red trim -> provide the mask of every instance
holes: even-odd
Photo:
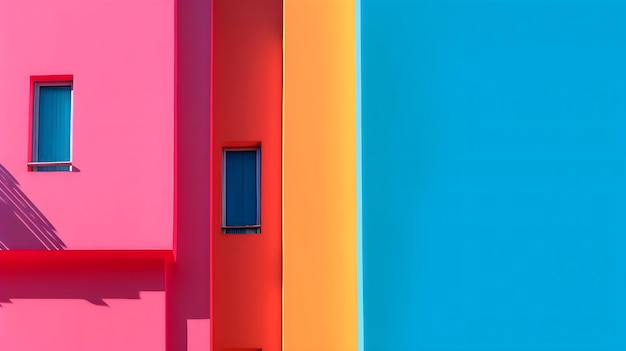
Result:
[[[31,76],[31,86],[33,83],[52,82],[56,82],[73,81],[73,75],[69,74],[65,74],[67,75],[47,75]]]
[[[33,146],[33,128],[34,108],[33,103],[34,105],[34,89],[35,77],[31,76],[30,78],[29,89],[30,93],[29,98],[29,102],[28,106],[29,110],[28,116],[29,116],[28,138],[27,153],[28,151],[27,158],[27,163],[32,162]],[[32,167],[27,165],[27,171],[32,171]]]
[[[165,262],[174,262],[174,258],[172,250],[0,250],[0,262],[5,263],[13,262],[15,263],[27,261],[30,262],[45,262],[62,261],[81,260],[85,261],[98,260],[118,260],[122,259],[145,260],[161,260]]]
[[[73,75],[69,75],[46,75],[30,76],[30,86],[29,88],[30,92],[28,108],[29,108],[29,121],[28,138],[27,153],[28,151],[27,160],[27,164],[33,161],[32,157],[33,153],[33,130],[34,108],[34,93],[35,83],[58,82],[73,82]],[[33,167],[27,165],[27,171],[33,171]]]
[[[222,148],[261,148],[261,141],[224,141],[220,143]]]

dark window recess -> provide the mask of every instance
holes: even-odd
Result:
[[[261,232],[260,223],[260,151],[257,149],[228,149],[224,151],[223,208],[223,218],[222,233],[229,234],[253,234]]]

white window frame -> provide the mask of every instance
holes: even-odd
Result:
[[[246,233],[239,233],[242,234],[261,234],[261,184],[260,180],[261,170],[261,147],[229,147],[223,148],[222,157],[222,234],[234,234],[226,232],[230,229],[256,229],[256,232]],[[256,151],[256,189],[257,195],[256,199],[257,217],[255,225],[237,226],[226,226],[226,185],[227,181],[226,176],[226,156],[228,152],[242,152],[245,151]]]
[[[27,164],[33,171],[37,171],[37,168],[41,167],[56,166],[69,166],[68,172],[73,172],[73,167],[72,163],[73,157],[73,114],[74,96],[73,81],[52,81],[48,82],[34,82],[33,93],[32,140],[32,161]],[[40,88],[50,86],[69,86],[71,90],[70,95],[70,155],[69,160],[65,161],[45,162],[36,161],[38,157],[39,126]]]

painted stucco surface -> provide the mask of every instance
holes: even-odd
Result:
[[[0,2],[0,75],[3,83],[0,87],[0,166],[4,176],[0,178],[0,240],[7,249],[50,249],[46,242],[57,243],[51,249],[171,249],[173,240],[174,90],[174,0],[113,1],[26,0]],[[75,172],[28,172],[30,76],[72,74],[74,80],[73,161]]]
[[[624,2],[615,1],[401,1],[361,0],[362,76],[363,238],[364,350],[592,350],[603,351],[624,349],[625,294],[626,172],[626,66]]]
[[[211,195],[211,267],[212,271],[211,308],[212,345],[214,351],[241,349],[277,351],[281,349],[281,244],[282,238],[281,209],[281,129],[282,63],[282,2],[278,0],[214,0],[213,5],[212,72],[211,100],[212,104]],[[261,234],[222,234],[222,153],[224,147],[260,147],[260,178]]]
[[[10,1],[0,1],[0,75],[3,83],[0,89],[0,248],[0,349],[15,351],[46,350],[165,350],[167,331],[176,329],[166,324],[165,272],[163,258],[174,242],[174,1]],[[31,76],[72,75],[74,91],[73,132],[73,172],[29,172],[26,165],[28,161]],[[137,260],[138,255],[156,260]],[[161,254],[143,254],[157,249]],[[187,324],[185,319],[174,325]]]
[[[15,351],[48,350],[52,351],[107,350],[165,350],[165,299],[163,262],[112,261],[108,262],[96,262],[82,261],[49,263],[44,266],[37,264],[15,266],[8,264],[0,265],[0,349]]]
[[[211,4],[209,0],[178,0],[176,12],[177,48],[176,76],[177,82],[176,113],[176,132],[175,231],[174,252],[176,261],[167,265],[166,275],[167,351],[187,351],[202,350],[210,341],[210,267],[209,242],[210,222],[209,218],[210,208],[210,141],[209,89],[210,83]]]
[[[357,347],[357,296],[356,137],[356,55],[355,2],[330,0],[285,0],[284,44],[285,66],[283,132],[284,144],[283,167],[284,173],[283,238],[284,275],[283,280],[284,350],[304,350],[355,351]]]

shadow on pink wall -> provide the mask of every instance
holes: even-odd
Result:
[[[104,299],[140,299],[140,291],[164,291],[165,287],[162,261],[117,260],[113,261],[87,261],[77,262],[68,260],[64,261],[48,262],[44,265],[39,262],[21,263],[13,265],[5,263],[0,268],[0,304],[12,303],[11,299],[83,299],[94,305],[108,307]]]
[[[176,263],[167,266],[166,277],[167,351],[186,351],[194,349],[195,345],[204,345],[208,343],[209,334],[210,276],[209,244],[210,222],[210,164],[209,160],[210,150],[210,96],[209,92],[210,80],[210,58],[211,2],[207,0],[178,0],[177,5],[177,40],[176,61],[177,81],[176,119],[175,212],[175,249]],[[189,325],[198,326],[189,329]]]
[[[121,260],[117,259],[80,261],[64,260],[57,261],[31,261],[3,262],[0,266],[0,305],[10,303],[12,299],[82,299],[98,306],[109,306],[103,299],[140,299],[140,291],[165,291],[164,262],[160,260]],[[4,166],[0,164],[0,250],[65,250],[65,244],[57,235],[53,225],[26,195],[20,188],[20,184]]]
[[[62,250],[66,247],[63,242],[56,234],[56,230],[52,224],[24,193],[20,188],[19,182],[13,177],[5,167],[0,164],[0,250]]]

